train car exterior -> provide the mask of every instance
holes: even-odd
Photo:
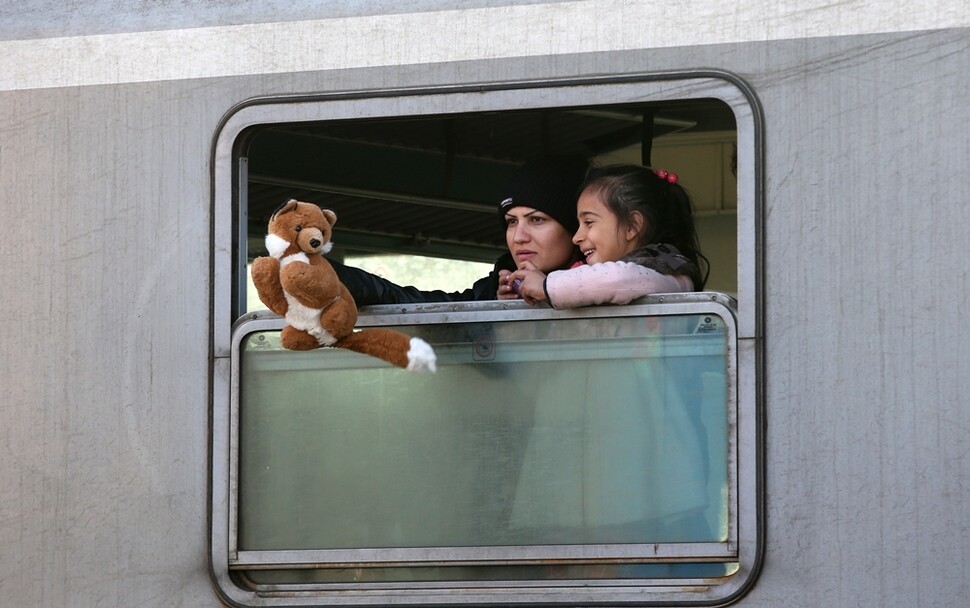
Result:
[[[0,606],[552,605],[961,606],[970,594],[970,435],[967,431],[968,356],[957,327],[970,301],[965,263],[970,217],[970,13],[964,0],[879,4],[782,1],[759,7],[597,0],[416,2],[89,3],[84,7],[0,5],[0,301],[8,314],[0,372],[3,457],[0,461]],[[262,170],[275,170],[274,193],[308,187],[270,162],[293,149],[281,165],[297,165],[307,131],[347,155],[374,124],[404,131],[410,119],[521,119],[559,108],[588,117],[698,106],[733,117],[727,137],[716,127],[702,137],[724,178],[714,189],[730,208],[711,210],[705,224],[730,270],[702,294],[650,299],[628,307],[561,312],[487,303],[364,310],[364,325],[393,325],[430,337],[444,364],[437,375],[411,383],[336,356],[326,360],[328,379],[375,377],[415,410],[459,390],[486,397],[463,419],[477,434],[443,440],[425,462],[464,452],[467,438],[492,459],[490,427],[516,417],[514,410],[480,413],[497,387],[495,363],[526,362],[537,378],[574,348],[603,345],[590,369],[605,370],[680,349],[705,352],[699,383],[708,382],[722,427],[705,426],[723,460],[705,460],[704,524],[673,533],[665,512],[650,521],[650,534],[601,526],[589,543],[560,530],[495,537],[495,524],[517,518],[515,496],[484,515],[480,506],[501,493],[523,491],[429,463],[428,501],[395,513],[399,522],[355,545],[354,512],[372,525],[388,515],[371,503],[338,506],[339,522],[278,498],[291,490],[304,501],[308,477],[289,477],[305,456],[286,449],[292,429],[272,427],[285,413],[257,410],[260,388],[292,385],[275,375],[314,371],[320,359],[280,359],[270,343],[282,322],[246,306],[245,277]],[[529,425],[572,386],[564,376],[559,392],[530,394]],[[524,477],[531,447],[508,431],[500,438],[521,451],[507,467]],[[449,516],[465,508],[491,523],[471,532]],[[433,197],[400,194],[398,202],[472,209]],[[431,513],[440,527],[414,536],[407,524]],[[464,488],[459,498],[435,494],[434,476]],[[661,376],[652,364],[631,366],[644,387]],[[556,345],[556,361],[531,348],[544,339]],[[326,549],[303,540],[324,532],[336,538]],[[342,185],[340,195],[372,196],[358,185]],[[353,430],[321,431],[333,445]],[[494,361],[481,345],[505,348]],[[341,140],[335,127],[358,130]],[[449,413],[427,410],[427,422]]]

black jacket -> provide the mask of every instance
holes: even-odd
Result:
[[[411,286],[403,287],[361,269],[330,260],[339,278],[347,287],[358,306],[381,304],[426,303],[440,302],[493,300],[497,299],[499,270],[515,270],[515,265],[510,254],[506,253],[497,260],[493,269],[487,276],[476,281],[471,288],[458,292],[447,292],[439,290],[423,291]]]

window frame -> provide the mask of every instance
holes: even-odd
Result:
[[[600,545],[554,545],[396,548],[382,549],[279,550],[240,550],[238,544],[238,492],[229,496],[229,568],[268,568],[276,566],[307,568],[323,563],[341,563],[353,568],[392,563],[404,567],[446,562],[449,566],[515,564],[540,564],[547,560],[634,560],[649,562],[720,558],[729,561],[737,558],[738,519],[736,489],[736,470],[728,465],[728,536],[724,542],[661,542]],[[644,298],[641,303],[618,307],[594,307],[565,311],[544,308],[536,310],[521,302],[426,304],[418,310],[412,304],[404,313],[399,306],[372,306],[359,317],[357,328],[405,325],[408,319],[420,320],[423,324],[456,324],[603,318],[690,315],[713,315],[724,320],[726,329],[727,429],[736,427],[737,395],[734,386],[737,340],[733,298],[715,293],[686,293]],[[266,310],[246,314],[234,326],[231,370],[232,396],[230,407],[230,478],[232,487],[238,487],[239,472],[238,447],[240,412],[241,360],[240,349],[247,336],[256,332],[281,330],[285,321]],[[728,432],[728,464],[737,452],[734,435]]]
[[[238,393],[238,379],[233,361],[236,328],[242,323],[265,322],[282,324],[282,320],[263,321],[256,312],[238,317],[240,286],[233,281],[245,271],[246,162],[239,152],[244,149],[247,129],[263,124],[511,110],[567,106],[602,105],[632,101],[668,101],[698,98],[718,98],[731,108],[737,120],[738,188],[737,223],[738,269],[734,373],[735,425],[729,440],[737,447],[729,464],[736,545],[726,552],[736,552],[740,570],[720,583],[689,592],[682,590],[686,579],[671,579],[667,585],[655,579],[648,584],[592,582],[593,596],[588,595],[590,580],[578,587],[546,581],[516,584],[514,597],[497,592],[510,584],[477,584],[473,593],[462,592],[461,602],[576,604],[580,602],[629,602],[640,604],[675,601],[686,603],[722,602],[743,594],[758,575],[764,546],[762,409],[761,262],[762,173],[763,155],[760,105],[747,84],[733,75],[716,70],[582,79],[261,98],[244,101],[226,114],[216,134],[212,159],[213,240],[212,418],[210,563],[217,590],[234,604],[253,605],[344,603],[348,597],[332,599],[308,587],[304,595],[251,590],[238,583],[232,569],[247,562],[234,553],[236,476],[233,395]],[[435,305],[400,306],[395,315],[362,316],[362,324],[407,324],[431,321]],[[487,302],[478,304],[485,315],[540,317],[544,314],[602,314],[597,311],[544,311],[505,305],[494,311]],[[438,603],[445,600],[441,593],[454,593],[453,583],[406,593],[394,603]],[[358,588],[360,603],[371,603],[389,592],[379,587]],[[677,298],[646,305],[668,307],[654,310],[670,312]],[[271,556],[252,556],[263,568],[276,563]],[[535,559],[548,558],[539,550]],[[716,299],[727,296],[705,294]]]

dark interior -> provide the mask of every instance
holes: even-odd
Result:
[[[690,100],[671,102],[433,116],[269,125],[259,128],[250,141],[247,153],[249,166],[248,197],[250,258],[261,253],[266,224],[273,211],[289,197],[309,201],[334,210],[339,217],[333,238],[345,251],[406,253],[489,262],[506,247],[495,211],[506,181],[518,165],[534,157],[552,153],[580,153],[595,161],[623,150],[623,161],[649,165],[653,138],[682,134],[735,130],[732,110],[719,100]]]

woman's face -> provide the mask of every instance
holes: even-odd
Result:
[[[627,225],[621,224],[617,216],[607,207],[599,192],[584,191],[580,196],[577,205],[577,212],[579,220],[579,228],[571,241],[577,245],[588,264],[592,264],[618,260],[636,248],[638,232],[635,222],[643,220],[636,212]]]
[[[506,211],[505,217],[507,229],[506,234],[507,245],[517,265],[520,269],[523,262],[528,261],[535,265],[537,269],[545,273],[568,267],[574,260],[575,249],[571,241],[571,235],[563,226],[546,214],[534,208],[522,206],[517,206]]]

